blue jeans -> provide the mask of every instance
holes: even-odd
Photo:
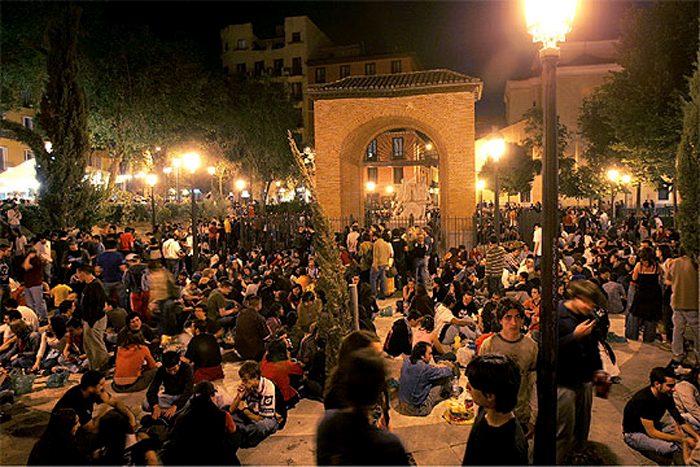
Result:
[[[25,288],[25,296],[27,304],[37,315],[41,323],[48,321],[47,307],[43,297],[43,285],[38,285],[29,288]]]
[[[624,441],[628,446],[646,456],[649,454],[655,454],[663,457],[672,458],[674,454],[682,449],[682,446],[678,443],[652,438],[645,433],[624,433]],[[670,427],[665,427],[663,431],[665,431]]]
[[[416,283],[420,283],[427,284],[428,278],[427,263],[425,257],[419,258],[414,259],[414,271],[416,279]]]
[[[378,299],[385,299],[386,293],[386,274],[387,266],[378,266],[378,269],[372,268],[370,271],[370,280],[372,288],[373,294],[377,297],[377,279],[379,279],[379,292]]]
[[[276,432],[278,428],[278,423],[275,417],[264,418],[260,421],[247,423],[241,419],[238,415],[234,414],[233,417],[238,431],[241,430],[242,435],[241,448],[250,448],[255,447],[266,438]]]

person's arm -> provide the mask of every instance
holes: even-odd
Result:
[[[102,400],[105,404],[109,405],[124,415],[129,419],[131,427],[135,428],[137,426],[137,422],[135,416],[121,400],[114,397],[110,394],[105,391],[103,391],[100,396]]]
[[[147,369],[151,369],[156,367],[156,363],[148,347],[145,347],[145,355],[144,355],[146,363],[146,367]]]
[[[41,341],[36,357],[35,362],[30,371],[35,371],[39,369],[41,361],[46,351],[47,347],[47,338],[46,333],[42,333],[41,337]]]
[[[176,406],[178,408],[184,407],[187,402],[190,398],[193,392],[194,380],[194,373],[191,367],[186,371],[184,371],[182,377],[184,381],[182,386],[183,388],[182,394],[173,402],[172,406]]]
[[[146,399],[151,408],[155,411],[156,407],[160,408],[158,404],[158,393],[163,382],[163,378],[162,378],[164,370],[163,369],[159,369],[156,374],[147,391],[146,395]]]
[[[32,259],[37,256],[36,253],[33,252],[28,254],[26,258],[24,260],[22,266],[25,271],[29,271],[32,267],[31,263],[31,259]]]
[[[665,433],[661,431],[656,429],[652,420],[641,418],[641,422],[645,430],[647,435],[652,438],[666,441],[683,443],[684,437],[682,434],[675,434]]]

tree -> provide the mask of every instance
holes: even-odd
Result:
[[[690,95],[683,105],[683,131],[677,153],[678,187],[681,197],[678,215],[678,224],[681,236],[681,242],[687,252],[696,258],[696,260],[700,259],[700,51],[698,53],[695,70],[689,82]]]
[[[350,312],[347,284],[344,279],[340,253],[336,244],[334,232],[326,215],[318,200],[318,195],[312,168],[308,167],[304,154],[299,151],[291,133],[288,131],[288,140],[294,160],[302,181],[310,192],[311,201],[308,205],[314,229],[314,257],[322,273],[317,284],[317,289],[325,291],[327,299],[324,311],[319,321],[319,330],[326,342],[326,368],[328,372],[336,365],[342,338],[352,330],[351,325],[353,318]]]
[[[506,143],[505,153],[498,162],[499,178],[499,191],[504,191],[509,195],[517,195],[517,194],[530,191],[535,175],[540,173],[541,169],[541,160],[532,158],[532,152],[527,150],[523,147],[516,144]],[[490,157],[484,164],[479,174],[479,178],[484,180],[487,188],[493,191],[493,186],[495,179],[495,163]]]
[[[675,157],[681,133],[680,100],[688,95],[686,79],[692,72],[692,66],[698,45],[698,1],[678,2],[656,1],[647,8],[631,8],[623,21],[617,61],[624,69],[619,72],[613,72],[610,78],[584,101],[579,122],[583,138],[589,143],[583,155],[595,165],[605,167],[621,163],[629,168],[638,180],[654,183],[673,180],[675,176]]]

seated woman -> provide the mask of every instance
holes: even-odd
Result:
[[[135,434],[128,418],[116,409],[107,413],[100,419],[98,435],[98,448],[93,456],[95,465],[137,465],[158,466],[159,462],[157,454],[158,444],[155,439],[151,439],[143,432]]]
[[[11,331],[17,338],[13,345],[13,350],[9,359],[9,365],[14,368],[31,369],[35,361],[41,342],[41,338],[38,332],[32,332],[28,324],[18,319],[10,324]]]
[[[41,335],[41,340],[34,364],[31,370],[34,371],[45,370],[49,371],[59,363],[59,358],[67,345],[68,337],[66,325],[62,317],[58,316],[50,318],[48,327]]]
[[[113,385],[114,391],[118,393],[135,392],[145,389],[149,386],[155,375],[156,371],[156,364],[148,348],[145,343],[143,336],[140,332],[131,332],[126,333],[116,352],[116,361]]]
[[[448,347],[443,346],[439,341],[437,333],[434,328],[434,319],[430,316],[423,316],[419,321],[418,329],[414,332],[413,336],[412,347],[415,348],[416,344],[420,342],[424,342],[432,347],[433,351],[432,353],[433,361],[437,362],[445,360],[455,362],[456,358],[455,354],[450,351]]]
[[[282,339],[276,339],[270,343],[261,364],[261,370],[262,376],[271,380],[283,395],[287,408],[291,408],[299,401],[300,397],[297,391],[299,387],[304,372],[302,367],[298,362],[290,360],[289,352],[285,343]]]
[[[76,434],[80,426],[79,418],[75,410],[70,408],[65,408],[52,411],[48,425],[41,437],[35,444],[30,453],[27,465],[87,465],[89,461],[88,457],[81,454],[76,438]]]

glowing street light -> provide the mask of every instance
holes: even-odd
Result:
[[[432,143],[428,143],[425,145],[425,149],[428,151],[431,151],[433,149],[433,145]]]
[[[193,174],[200,166],[200,155],[195,152],[191,152],[183,155],[182,158],[182,162],[184,167]]]
[[[370,181],[366,183],[366,190],[370,192],[373,192],[376,188],[376,183],[371,181]]]
[[[622,183],[626,185],[630,183],[631,179],[631,176],[626,174],[621,177],[621,179]]]
[[[207,168],[207,172],[212,176],[216,173],[216,168],[212,166],[210,166]]]
[[[241,192],[245,189],[246,185],[246,184],[245,180],[240,179],[235,182],[235,186],[238,191]]]
[[[394,188],[393,185],[388,185],[386,188],[386,192],[390,194],[394,192]]]
[[[558,202],[558,140],[556,92],[556,73],[560,52],[557,43],[565,41],[565,35],[571,31],[578,0],[525,0],[527,30],[533,36],[533,42],[542,42],[542,47],[539,53],[542,70],[543,147],[543,211],[541,279],[542,294],[540,318],[541,340],[537,378],[538,386],[539,415],[537,420],[534,456],[534,464],[557,465],[556,435],[557,425],[557,382],[558,338],[557,329],[559,318],[556,300],[558,263],[556,243],[559,235]]]
[[[619,171],[614,169],[612,169],[607,172],[607,176],[609,180],[613,182],[617,182],[620,177]]]

